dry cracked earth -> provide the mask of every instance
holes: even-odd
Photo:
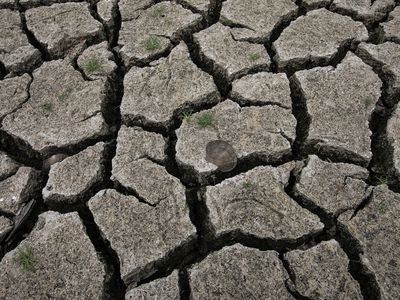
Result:
[[[400,106],[400,4],[399,0],[183,0],[169,1],[147,0],[0,0],[0,299],[383,299],[400,299]],[[237,154],[236,168],[224,173],[206,158],[206,146],[213,140],[227,141]]]

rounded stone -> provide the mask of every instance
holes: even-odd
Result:
[[[237,156],[233,147],[228,143],[224,141],[220,140],[216,140],[214,141],[210,141],[206,146],[206,160],[212,163],[217,166],[220,171],[224,172],[228,172],[232,170],[236,167],[237,163]]]

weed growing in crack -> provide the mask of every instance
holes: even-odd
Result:
[[[67,89],[61,93],[58,97],[59,100],[63,102],[64,101],[68,98],[72,91],[72,88],[69,88]]]
[[[243,190],[244,190],[249,193],[255,191],[257,187],[257,184],[254,183],[249,181],[245,181],[247,182],[243,182],[242,185]]]
[[[33,250],[32,248],[28,246],[24,250],[20,250],[15,258],[16,263],[25,271],[33,271],[36,261],[36,259],[34,255]]]
[[[144,45],[146,50],[151,52],[161,48],[161,44],[159,40],[156,36],[150,36],[145,40],[145,44]]]
[[[46,104],[45,102],[42,106],[42,108],[45,113],[49,113],[53,110],[53,106],[52,103],[48,102]]]
[[[84,66],[84,70],[85,68],[86,73],[91,74],[95,73],[100,72],[103,70],[103,66],[100,61],[96,58],[91,58],[89,61],[88,60]]]
[[[253,54],[249,54],[248,59],[252,62],[254,62],[260,59],[261,57],[262,56],[258,53],[251,53]]]
[[[365,108],[369,108],[370,106],[374,104],[374,100],[372,96],[369,96],[364,99],[365,103]]]
[[[376,180],[378,180],[378,184],[381,185],[386,185],[388,182],[388,178],[385,176],[381,176]]]
[[[202,115],[197,119],[197,124],[202,128],[204,128],[209,127],[213,125],[214,121],[213,115],[209,113],[206,113]]]
[[[188,112],[184,112],[180,114],[179,119],[182,121],[187,121],[189,123],[191,122],[191,118],[193,114],[193,112],[191,111],[186,111]]]

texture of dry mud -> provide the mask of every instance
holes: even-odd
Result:
[[[0,0],[0,300],[45,299],[400,299],[400,46],[400,1],[396,0],[89,0]],[[222,139],[235,149],[236,168],[222,173],[206,156],[207,144]]]

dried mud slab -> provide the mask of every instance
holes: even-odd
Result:
[[[155,207],[141,202],[136,197],[123,195],[114,190],[104,190],[95,195],[89,202],[89,207],[93,214],[96,223],[119,257],[122,277],[125,281],[138,281],[143,274],[153,274],[157,269],[154,263],[159,260],[164,258],[178,246],[183,246],[197,233],[189,218],[189,211],[185,201],[185,194],[182,186],[182,192],[168,197],[159,202]],[[150,177],[143,177],[144,181]]]
[[[349,265],[349,260],[344,252],[340,247],[337,241],[331,240],[319,244],[305,251],[300,250],[296,250],[288,252],[284,256],[288,263],[289,268],[293,274],[293,278],[296,291],[309,299],[323,299],[327,300],[346,299],[363,299],[358,282],[354,280],[348,271]]]
[[[296,72],[293,77],[306,102],[308,112],[312,119],[308,135],[308,142],[314,143],[316,148],[326,147],[325,152],[340,153],[346,157],[366,164],[372,156],[370,145],[371,132],[369,128],[369,118],[381,94],[382,84],[377,74],[359,58],[350,52],[337,67],[318,67],[313,69]]]
[[[132,67],[124,79],[124,94],[121,105],[121,112],[123,121],[128,122],[143,119],[143,122],[149,122],[158,123],[165,127],[169,126],[173,117],[177,115],[177,111],[183,107],[198,106],[205,104],[209,104],[218,102],[220,98],[212,77],[197,67],[191,60],[187,46],[183,42],[173,49],[166,59],[159,60],[155,66],[143,68]]]
[[[102,43],[89,47],[78,57],[77,62],[79,67],[85,74],[88,78],[93,80],[100,78],[109,77],[116,71],[117,67],[116,63],[114,62],[114,58],[112,52],[108,50],[108,46],[107,42],[102,42]]]
[[[123,22],[119,34],[119,39],[118,43],[121,47],[120,52],[125,65],[130,66],[134,63],[140,61],[148,62],[158,56],[172,46],[171,41],[176,40],[184,34],[196,28],[200,23],[202,19],[202,15],[195,14],[179,5],[172,2],[161,2],[145,10],[139,10],[134,18]]]
[[[373,192],[373,197],[366,207],[361,210],[353,217],[353,211],[347,212],[339,217],[339,222],[340,226],[357,240],[360,248],[362,263],[374,274],[379,287],[382,299],[396,299],[400,298],[400,262],[400,237],[399,233],[400,229],[400,220],[398,216],[400,212],[400,195],[389,190],[386,185],[382,185],[375,188]]]
[[[400,45],[392,42],[387,42],[377,45],[371,44],[361,43],[357,50],[357,54],[370,64],[383,72],[386,78],[385,78],[388,84],[387,92],[388,94],[387,104],[392,105],[398,103],[400,94]]]
[[[66,204],[71,204],[77,202],[81,196],[91,188],[102,181],[103,177],[104,167],[103,163],[104,157],[104,143],[101,142],[89,147],[77,154],[67,158],[51,166],[48,180],[46,186],[42,191],[44,202],[49,205]]]
[[[311,9],[320,8],[329,5],[331,2],[331,0],[303,0],[301,4],[308,10]]]
[[[290,163],[276,168],[272,167],[258,167],[250,171],[226,180],[221,183],[206,189],[206,203],[209,210],[209,217],[213,227],[218,235],[231,231],[240,230],[240,232],[261,238],[266,238],[278,240],[297,240],[307,235],[315,233],[322,230],[323,226],[318,217],[301,207],[292,199],[286,194],[284,189],[288,183],[290,171],[293,169],[294,165]]]
[[[249,104],[253,105],[275,104],[288,109],[292,108],[292,102],[290,93],[289,81],[284,73],[275,74],[264,72],[248,75],[234,81],[233,81],[232,85],[231,98],[243,105]]]
[[[251,71],[259,71],[268,70],[270,63],[270,59],[263,45],[254,44],[244,41],[235,40],[233,36],[234,29],[232,29],[219,23],[218,23],[200,32],[193,35],[194,41],[199,49],[201,60],[206,64],[211,63],[215,71],[228,80],[232,80],[246,74]]]
[[[292,0],[280,0],[282,1],[266,0],[262,1],[258,0],[228,0],[223,3],[221,13],[221,22],[228,25],[238,25],[242,28],[238,28],[234,31],[235,38],[240,39],[245,39],[260,43],[264,43],[268,41],[273,30],[283,23],[293,18],[297,13],[298,7]]]
[[[22,29],[22,25],[20,16],[18,12],[7,9],[0,9],[0,61],[9,72],[14,73],[22,73],[31,69],[41,63],[41,55],[38,49],[34,48],[29,42],[27,37]]]
[[[328,62],[331,59],[338,53],[340,47],[347,44],[368,40],[368,32],[364,25],[360,22],[353,21],[350,17],[340,15],[329,11],[323,8],[323,9],[314,10],[292,22],[288,27],[284,29],[278,40],[273,43],[276,54],[275,58],[278,63],[278,68],[282,70],[288,68],[299,68],[307,63],[315,64]]]
[[[139,0],[135,1],[127,0],[119,0],[118,5],[121,16],[121,20],[124,21],[128,21],[136,19],[140,14],[142,14],[145,9],[151,7],[153,3],[154,5],[154,0]]]
[[[287,138],[295,139],[295,132],[296,120],[289,110],[274,106],[252,107],[246,107],[242,108],[236,103],[230,100],[226,100],[216,106],[212,109],[203,111],[195,114],[185,119],[182,125],[176,132],[178,139],[176,146],[176,158],[178,163],[185,167],[189,167],[200,173],[215,171],[218,168],[205,160],[206,154],[206,146],[210,141],[217,140],[222,140],[228,142],[234,148],[239,159],[251,155],[256,155],[259,157],[267,159],[276,159],[282,155],[290,153],[290,143]]]
[[[394,8],[394,9],[389,15],[387,22],[382,23],[381,25],[383,32],[384,38],[385,40],[400,43],[400,6],[398,6]]]
[[[389,140],[392,144],[393,150],[393,154],[394,166],[398,174],[400,174],[400,106],[398,106],[395,111],[392,117],[388,120],[387,131],[387,135]]]
[[[17,77],[6,79],[0,81],[0,101],[1,105],[0,110],[0,120],[2,120],[7,114],[11,113],[20,107],[24,102],[28,100],[29,96],[29,86],[32,80],[32,79],[28,74],[24,74],[24,75]]]
[[[12,230],[13,226],[13,222],[9,219],[3,216],[0,216],[0,243],[1,243],[7,234]]]
[[[149,283],[144,284],[127,292],[125,296],[125,300],[146,299],[167,299],[176,300],[180,299],[180,293],[179,284],[178,271],[174,271],[172,274],[165,278],[157,279]]]
[[[1,151],[0,152],[0,180],[2,180],[13,175],[18,171],[19,165],[18,163],[11,158],[5,153]]]
[[[39,172],[31,168],[27,167],[20,167],[16,173],[0,182],[0,189],[1,193],[0,198],[0,211],[5,212],[8,214],[17,215],[23,206],[31,199],[32,195],[36,189],[36,186],[38,182]]]
[[[65,61],[59,60],[45,63],[33,73],[33,81],[30,87],[30,99],[22,105],[22,107],[13,113],[6,116],[3,121],[3,130],[12,135],[24,140],[35,150],[44,154],[55,148],[73,146],[86,140],[98,138],[107,134],[108,130],[101,112],[102,104],[105,100],[104,89],[104,82],[98,80],[89,82],[84,80],[79,72]]]
[[[380,20],[384,18],[387,12],[389,12],[394,8],[395,4],[395,0],[377,0],[373,1],[369,0],[334,0],[332,3],[332,9],[336,10],[343,13],[348,13],[356,18],[361,20],[367,24],[372,25],[372,23]]]
[[[199,11],[201,13],[206,16],[208,12],[209,13],[213,13],[212,9],[214,8],[216,1],[214,0],[178,0],[176,1],[185,7],[189,7],[195,10],[195,11]]]
[[[369,175],[368,170],[358,166],[344,163],[329,163],[321,160],[316,156],[311,156],[307,165],[301,172],[300,177],[295,186],[295,193],[300,196],[304,197],[318,207],[322,208],[326,213],[336,216],[345,211],[351,209],[355,209],[371,192],[367,185],[363,180],[367,179]]]
[[[30,235],[13,250],[6,254],[0,264],[0,295],[7,295],[7,299],[46,299],[50,298],[63,299],[76,299],[80,298],[91,299],[102,299],[103,282],[106,275],[104,267],[98,258],[92,243],[86,235],[85,230],[77,213],[71,213],[63,215],[55,212],[47,212],[40,215],[37,223]]]
[[[189,271],[189,280],[192,299],[294,299],[285,287],[285,281],[290,279],[278,257],[278,253],[274,251],[262,251],[255,249],[245,247],[237,244],[237,245],[226,247],[219,251],[211,254],[199,263],[194,265]]]
[[[89,10],[89,4],[85,3],[67,3],[63,4],[54,4],[50,6],[30,9],[26,11],[27,28],[33,33],[36,38],[47,50],[52,58],[58,58],[63,57],[71,50],[74,52],[73,48],[87,41],[97,39],[103,35],[102,28],[102,24],[92,17]]]

